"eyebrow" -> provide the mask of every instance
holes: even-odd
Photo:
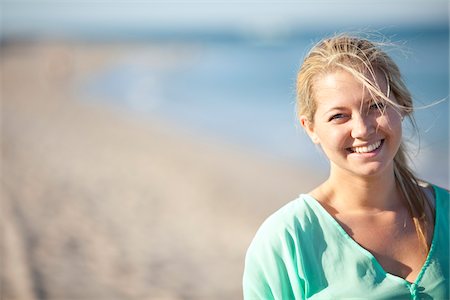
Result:
[[[335,106],[337,107],[333,107],[324,112],[323,115],[324,116],[335,110],[344,110],[348,109],[347,107],[343,106]],[[370,105],[375,101],[371,98],[367,98],[362,100],[362,103],[360,107],[364,107],[365,104]]]
[[[335,110],[343,110],[347,109],[346,107],[342,106],[335,106],[337,107],[332,107],[332,108],[324,112],[323,115],[324,116]]]

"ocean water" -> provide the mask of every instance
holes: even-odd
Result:
[[[285,36],[265,38],[247,36],[243,37],[230,34],[177,36],[169,38],[147,39],[151,44],[171,45],[183,54],[171,68],[148,68],[135,53],[126,54],[114,64],[103,70],[78,87],[83,92],[125,109],[140,113],[144,118],[163,117],[196,134],[210,136],[231,142],[299,166],[314,166],[321,175],[326,176],[328,163],[321,151],[311,143],[296,121],[295,114],[295,79],[302,60],[308,49],[326,33],[304,33]],[[416,116],[420,134],[415,136],[409,128],[405,128],[405,138],[411,150],[412,163],[420,177],[448,188],[449,182],[449,34],[447,27],[426,29],[392,30],[382,34],[400,46],[387,49],[400,67],[406,83],[413,95],[417,107]],[[188,54],[182,49],[189,49]]]

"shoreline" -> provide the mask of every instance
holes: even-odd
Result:
[[[109,299],[186,299],[232,299],[241,297],[241,280],[245,251],[256,230],[265,218],[300,193],[309,191],[318,181],[312,170],[300,170],[295,166],[267,159],[264,155],[216,140],[193,136],[162,120],[144,121],[121,113],[102,104],[89,104],[74,98],[70,88],[71,84],[105,66],[116,58],[114,54],[127,49],[104,46],[42,44],[32,46],[9,46],[2,48],[2,176],[4,187],[4,204],[3,219],[7,234],[4,240],[5,265],[14,264],[17,268],[3,268],[2,281],[7,299],[62,299],[104,298]],[[156,49],[148,56],[164,54],[164,49]]]

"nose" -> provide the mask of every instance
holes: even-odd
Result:
[[[376,124],[375,125],[375,120],[369,115],[363,116],[365,115],[354,115],[356,116],[352,116],[352,125],[353,125],[351,134],[353,138],[358,139],[363,139],[367,137],[368,137],[375,132]]]

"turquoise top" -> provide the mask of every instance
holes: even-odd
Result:
[[[267,219],[261,226],[247,251],[243,281],[244,299],[418,299],[450,299],[449,292],[449,192],[433,185],[436,196],[436,208],[435,227],[431,247],[425,263],[415,281],[411,283],[397,276],[386,272],[372,254],[352,239],[332,216],[311,195],[300,195],[299,198],[287,204]]]

